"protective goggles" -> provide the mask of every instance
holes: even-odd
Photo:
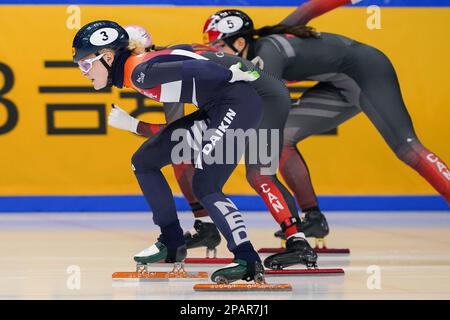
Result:
[[[104,53],[90,59],[87,59],[78,61],[78,65],[80,69],[83,73],[85,73],[89,72],[92,68],[94,62],[101,59],[104,55]]]

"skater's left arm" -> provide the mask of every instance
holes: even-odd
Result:
[[[142,89],[146,89],[153,88],[161,84],[195,78],[197,80],[204,80],[214,82],[228,82],[231,78],[232,75],[230,71],[223,67],[213,62],[205,60],[190,59],[180,58],[176,56],[169,57],[165,56],[160,59],[156,58],[141,64],[134,69],[132,78],[134,82],[134,85]],[[134,75],[138,75],[142,73],[145,74],[144,80],[139,83],[133,79],[139,79]],[[163,58],[170,59],[174,59],[171,57],[176,57],[179,59],[184,59],[184,61],[164,61]]]
[[[191,59],[180,61],[161,62],[153,61],[158,59],[158,57],[141,64],[134,69],[132,78],[135,86],[142,89],[146,89],[153,88],[162,84],[171,82],[195,79],[208,84],[212,88],[216,88],[225,85],[230,82],[241,81],[255,81],[259,76],[253,71],[249,71],[245,72],[240,69],[241,65],[237,66],[233,66],[228,69],[212,61],[204,60]],[[140,82],[135,81],[141,73],[145,74],[144,80]]]
[[[297,26],[307,25],[311,20],[321,15],[337,8],[344,5],[351,4],[355,4],[363,0],[311,0],[301,5],[293,12],[289,16],[282,20],[279,24]]]

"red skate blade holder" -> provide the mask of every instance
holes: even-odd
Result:
[[[344,248],[340,249],[332,248],[314,248],[315,252],[318,254],[339,254],[346,255],[350,254],[350,249]],[[267,254],[279,253],[285,251],[285,248],[281,247],[277,248],[262,248],[257,251],[258,253]]]
[[[208,258],[186,258],[184,259],[184,263],[189,264],[227,264],[232,263],[233,258],[210,258],[206,257]]]
[[[350,254],[350,249],[346,248],[340,249],[332,248],[328,248],[326,245],[325,239],[323,238],[315,238],[315,246],[314,251],[318,254],[346,254],[346,255]],[[258,250],[258,253],[264,253],[268,254],[279,253],[284,251],[286,246],[286,240],[281,240],[281,247],[277,248],[262,248]]]
[[[265,276],[278,276],[301,275],[321,276],[326,275],[344,275],[345,273],[343,269],[336,268],[332,269],[326,269],[313,268],[309,269],[289,269],[277,270],[265,269]],[[231,258],[187,258],[183,261],[186,263],[195,264],[227,264],[232,263],[233,259]]]
[[[329,276],[344,275],[345,273],[343,269],[335,268],[337,269],[323,269],[316,268],[312,269],[290,269],[276,270],[266,269],[265,271],[265,275],[266,277],[273,276],[292,276],[296,275],[309,276]]]

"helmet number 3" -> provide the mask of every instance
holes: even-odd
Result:
[[[117,39],[119,35],[118,31],[112,28],[103,28],[94,32],[91,36],[89,40],[92,45],[99,46],[104,46],[112,43]]]
[[[103,36],[102,40],[105,41],[107,41],[109,38],[106,32],[107,31],[102,31],[101,33]]]

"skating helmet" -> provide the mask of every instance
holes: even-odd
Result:
[[[115,22],[106,20],[99,20],[87,24],[78,31],[73,40],[72,51],[73,49],[73,61],[76,62],[90,54],[96,53],[103,49],[107,48],[116,50],[128,47],[129,36],[125,29]]]
[[[204,26],[203,31],[204,39],[204,43],[212,43],[218,40],[223,40],[236,37],[243,35],[246,31],[250,31],[254,29],[253,21],[251,19],[247,14],[239,10],[233,9],[223,10],[218,11],[208,18]]]

